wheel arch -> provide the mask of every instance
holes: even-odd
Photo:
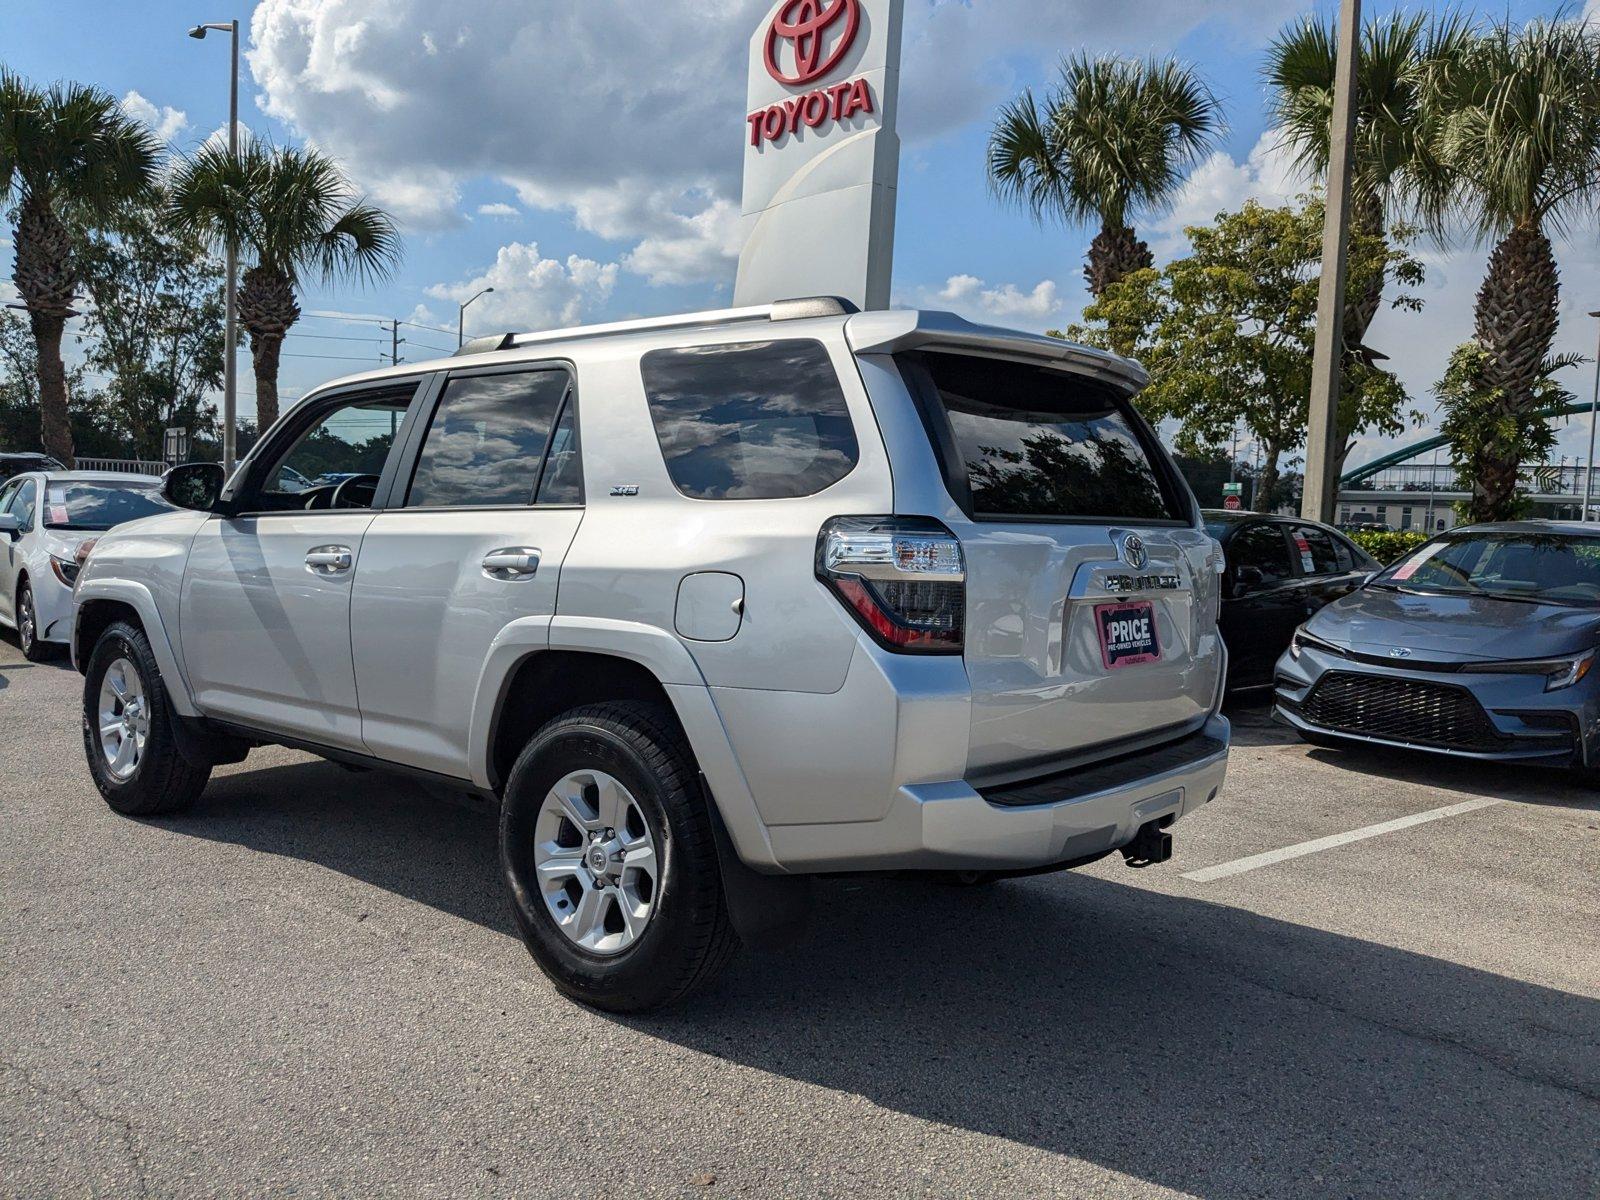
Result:
[[[75,598],[71,642],[73,662],[80,672],[85,671],[96,641],[106,628],[120,618],[136,623],[148,639],[162,675],[162,682],[168,697],[179,714],[185,717],[201,716],[193,704],[186,681],[152,594],[143,585],[130,581],[95,580],[81,587]]]

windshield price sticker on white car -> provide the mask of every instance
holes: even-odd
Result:
[[[1395,571],[1391,578],[1395,581],[1402,581],[1409,580],[1419,568],[1435,555],[1445,548],[1446,542],[1440,541],[1424,547]]]
[[[1149,601],[1100,604],[1094,609],[1100,638],[1103,665],[1110,670],[1153,662],[1160,659],[1160,650],[1155,629],[1153,603]]]

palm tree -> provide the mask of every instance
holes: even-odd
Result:
[[[249,264],[243,273],[238,299],[239,321],[250,334],[259,428],[266,430],[278,417],[277,380],[282,341],[301,314],[296,292],[308,275],[327,285],[348,277],[363,283],[387,277],[399,259],[399,239],[389,215],[357,198],[352,185],[334,160],[310,148],[279,148],[248,138],[235,156],[220,144],[208,143],[180,165],[172,185],[173,219],[219,249],[233,243]]]
[[[1434,75],[1461,62],[1473,40],[1473,27],[1459,16],[1396,15],[1366,24],[1358,61],[1357,115],[1352,182],[1352,224],[1355,231],[1384,240],[1391,220],[1414,214],[1435,225],[1449,185],[1424,133],[1430,118],[1423,106],[1437,93],[1427,85]],[[1272,95],[1272,114],[1283,139],[1303,173],[1322,181],[1327,175],[1337,59],[1337,31],[1334,22],[1309,19],[1280,33],[1269,49],[1264,76]],[[1380,307],[1387,273],[1378,271],[1347,303],[1343,329],[1348,353],[1371,365],[1377,356],[1364,347],[1365,336]]]
[[[1153,257],[1132,226],[1134,220],[1165,208],[1180,188],[1190,167],[1210,150],[1223,125],[1218,102],[1194,69],[1175,60],[1100,58],[1080,54],[1063,61],[1060,86],[1041,105],[1030,91],[1002,107],[990,134],[986,167],[991,187],[1002,200],[1021,205],[1041,221],[1051,217],[1067,222],[1098,220],[1100,227],[1088,251],[1085,278],[1095,298],[1132,272],[1153,265]]]
[[[96,87],[67,83],[39,89],[10,71],[0,69],[0,203],[9,203],[15,215],[15,269],[12,277],[28,313],[36,348],[43,448],[69,466],[75,459],[69,419],[66,373],[61,353],[62,335],[80,283],[72,222],[90,225],[118,203],[138,196],[153,182],[160,160],[159,142],[143,125],[125,115],[112,95]]]
[[[1480,384],[1511,430],[1532,420],[1552,371],[1574,360],[1550,357],[1559,319],[1560,279],[1549,232],[1563,232],[1570,218],[1589,216],[1600,197],[1600,30],[1580,19],[1535,19],[1519,29],[1500,21],[1475,40],[1462,67],[1435,80],[1437,118],[1428,133],[1456,186],[1457,210],[1484,240],[1495,241],[1475,307],[1475,340],[1484,352]],[[1518,469],[1517,438],[1508,436],[1479,456],[1473,504],[1478,520],[1509,516],[1515,503]]]

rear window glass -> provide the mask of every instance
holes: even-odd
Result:
[[[449,381],[422,446],[407,501],[407,507],[517,506],[532,503],[552,425],[570,383],[565,371],[545,370],[453,378]]]
[[[813,495],[848,475],[858,461],[858,445],[842,389],[826,350],[819,341],[799,339],[652,351],[642,359],[642,374],[652,419],[673,484],[687,497],[712,500],[788,498]]]
[[[89,531],[105,531],[125,522],[173,510],[156,487],[91,483],[51,483],[46,492],[45,525],[50,528]]]
[[[925,372],[947,422],[974,516],[1183,520],[1187,517],[1120,397],[1112,389],[1087,378],[1028,364],[956,354],[925,353],[901,356],[912,377]]]

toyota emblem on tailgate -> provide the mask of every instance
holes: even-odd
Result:
[[[1148,563],[1149,555],[1142,538],[1134,534],[1129,534],[1123,539],[1121,551],[1123,560],[1132,568],[1136,570],[1142,569]]]

